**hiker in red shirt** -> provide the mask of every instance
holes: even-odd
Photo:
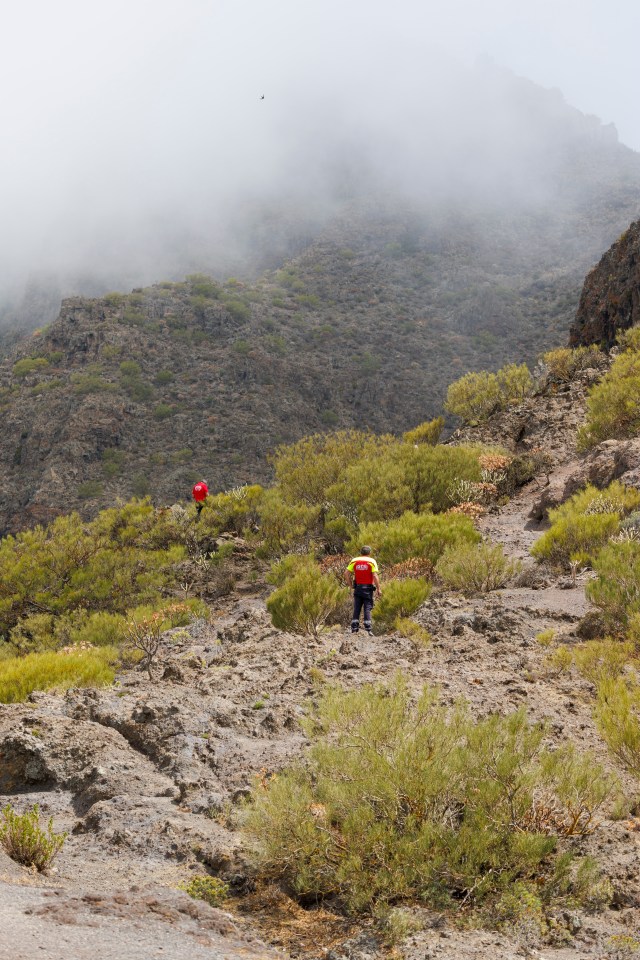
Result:
[[[192,491],[192,495],[196,503],[197,519],[198,519],[204,506],[204,503],[208,495],[208,488],[207,483],[204,479],[195,484]]]
[[[354,590],[354,607],[351,628],[352,633],[357,633],[359,629],[361,611],[364,607],[364,626],[367,633],[371,636],[371,613],[374,601],[374,592],[377,588],[380,596],[382,592],[378,572],[378,567],[374,558],[370,556],[372,547],[362,546],[361,555],[352,559],[345,572],[345,578],[347,582]]]

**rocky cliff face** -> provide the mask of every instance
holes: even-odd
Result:
[[[640,221],[635,221],[603,256],[598,264],[587,276],[584,284],[576,317],[570,329],[570,346],[600,344],[609,347],[613,345],[619,332],[640,322]]]

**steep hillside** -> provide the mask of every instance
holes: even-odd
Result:
[[[582,291],[578,310],[570,331],[570,344],[574,346],[594,343],[609,347],[613,345],[618,333],[640,323],[640,220],[628,228],[603,256],[597,265],[586,277]]]
[[[121,668],[112,687],[31,694],[30,702],[5,705],[0,720],[0,794],[21,812],[37,801],[44,815],[69,834],[51,875],[35,875],[0,855],[0,891],[7,959],[9,942],[18,937],[25,960],[39,956],[44,939],[52,960],[72,955],[135,958],[169,950],[174,957],[270,957],[277,947],[282,958],[374,960],[409,960],[531,956],[570,960],[619,960],[637,950],[640,889],[637,869],[638,817],[613,811],[609,800],[579,836],[566,824],[558,847],[593,857],[607,883],[592,875],[581,903],[572,896],[567,873],[534,878],[547,904],[545,917],[535,907],[535,898],[519,879],[500,901],[503,912],[472,916],[467,902],[476,889],[438,907],[407,897],[387,915],[344,916],[330,896],[321,902],[258,876],[243,827],[246,798],[264,793],[289,763],[307,754],[309,729],[300,724],[330,685],[354,691],[369,683],[386,684],[401,670],[414,698],[427,683],[444,706],[465,698],[476,721],[521,713],[545,724],[545,743],[558,750],[592,751],[573,815],[584,817],[585,782],[616,770],[630,804],[637,793],[637,778],[608,751],[594,716],[596,660],[591,674],[578,671],[572,659],[595,618],[584,588],[592,574],[579,571],[573,581],[552,566],[525,559],[524,571],[503,589],[482,593],[450,593],[439,584],[414,616],[431,639],[410,639],[401,632],[352,637],[337,624],[307,639],[274,628],[265,608],[264,565],[252,551],[250,541],[224,535],[232,585],[222,599],[215,588],[219,570],[212,562],[201,567],[200,595],[217,597],[205,616],[163,636],[153,681],[139,669]],[[543,491],[556,491],[558,503],[589,479],[604,487],[616,476],[632,481],[640,463],[638,445],[614,442],[582,459],[575,452],[575,426],[583,414],[585,392],[595,373],[591,371],[562,388],[556,382],[518,408],[501,413],[465,438],[477,442],[499,438],[518,456],[542,448],[553,453],[547,471],[479,521],[480,531],[523,558],[542,531],[530,518]],[[223,910],[189,900],[183,889],[196,877],[228,884]],[[558,814],[542,792],[530,814],[536,818],[516,828],[521,840],[531,828],[544,835],[556,829]],[[500,765],[495,755],[495,780],[510,790],[516,771]],[[388,770],[389,730],[376,747]],[[466,812],[446,810],[448,820],[464,823]],[[311,809],[322,829],[323,804]],[[324,833],[340,833],[331,822]]]
[[[320,238],[279,271],[266,273],[253,284],[232,280],[220,285],[203,276],[91,301],[66,300],[57,322],[16,347],[3,363],[0,384],[5,429],[0,440],[0,530],[10,530],[74,507],[91,511],[119,496],[150,492],[162,502],[186,495],[193,480],[204,475],[215,489],[269,476],[266,454],[280,442],[336,426],[355,426],[398,433],[440,412],[446,385],[467,369],[495,368],[509,361],[534,360],[538,352],[562,342],[574,310],[581,277],[592,258],[619,228],[636,196],[627,179],[637,159],[629,152],[619,186],[619,205],[589,206],[565,197],[550,220],[488,208],[453,211],[449,206],[411,211],[396,202],[356,203],[324,229]]]

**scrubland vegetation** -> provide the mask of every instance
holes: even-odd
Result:
[[[384,905],[418,900],[437,910],[461,904],[478,910],[491,904],[495,915],[504,912],[517,884],[519,892],[533,899],[539,911],[555,902],[604,902],[611,893],[592,861],[574,857],[569,839],[589,834],[603,805],[617,793],[617,782],[588,754],[580,754],[569,746],[550,752],[545,745],[545,728],[529,724],[523,711],[476,721],[462,703],[450,708],[439,705],[437,692],[426,687],[416,703],[401,678],[391,687],[366,686],[349,693],[333,687],[324,693],[314,714],[306,722],[306,732],[313,742],[307,764],[279,774],[260,786],[246,817],[246,829],[254,839],[260,874],[279,882],[301,899],[330,899],[349,913],[374,912]]]
[[[206,605],[187,596],[205,577],[228,593],[233,587],[234,536],[240,538],[273,589],[266,603],[275,627],[305,637],[349,620],[349,593],[342,580],[348,557],[368,542],[382,567],[383,591],[374,608],[375,629],[409,638],[416,648],[430,644],[429,633],[413,617],[435,589],[475,594],[504,587],[521,569],[498,545],[483,542],[474,521],[488,506],[500,502],[540,469],[542,461],[475,444],[439,445],[443,422],[439,417],[395,438],[350,430],[311,436],[277,449],[271,458],[276,482],[269,489],[249,484],[211,496],[197,522],[193,507],[158,510],[143,498],[103,511],[89,524],[74,514],[0,542],[0,702],[16,702],[38,689],[110,684],[123,658],[147,668],[151,680],[164,631],[207,613]],[[312,746],[303,761],[277,774],[262,776],[242,816],[260,880],[274,881],[300,900],[326,901],[347,914],[375,915],[380,929],[402,924],[402,906],[420,903],[437,910],[455,909],[491,926],[512,923],[525,911],[542,930],[557,906],[597,908],[611,901],[612,886],[579,847],[621,795],[618,780],[590,755],[567,745],[550,749],[548,729],[529,722],[523,710],[477,718],[463,702],[442,706],[437,690],[425,687],[416,699],[402,675],[389,685],[365,685],[350,691],[320,683],[303,724]],[[537,637],[553,670],[576,670],[593,685],[593,718],[616,763],[640,779],[640,492],[615,481],[602,491],[589,485],[550,513],[551,526],[533,546],[534,557],[564,570],[594,569],[586,591],[602,615],[608,637],[568,648],[549,629]],[[450,393],[449,409],[471,422],[520,400],[534,388],[528,370],[511,366],[495,375],[466,375]],[[39,828],[36,811],[23,821],[6,809],[0,835],[3,844],[37,841],[42,865],[51,860],[64,840]],[[549,377],[560,383],[598,362],[593,350],[553,351],[542,358]],[[196,877],[184,890],[215,905],[228,895],[227,885],[216,878]],[[127,360],[119,369],[133,391],[140,372]]]
[[[578,432],[578,446],[583,450],[587,450],[606,439],[622,439],[637,436],[640,431],[640,329],[632,328],[619,337],[620,353],[614,360],[610,369],[592,389],[587,402],[587,416],[585,425]]]

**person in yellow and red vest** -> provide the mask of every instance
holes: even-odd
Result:
[[[379,595],[382,595],[377,562],[371,555],[371,546],[362,546],[361,555],[352,559],[345,572],[345,578],[348,584],[354,588],[354,601],[353,618],[351,624],[351,630],[353,634],[359,631],[361,612],[364,608],[364,626],[367,633],[371,636],[371,617],[374,600],[374,593],[377,589]]]

